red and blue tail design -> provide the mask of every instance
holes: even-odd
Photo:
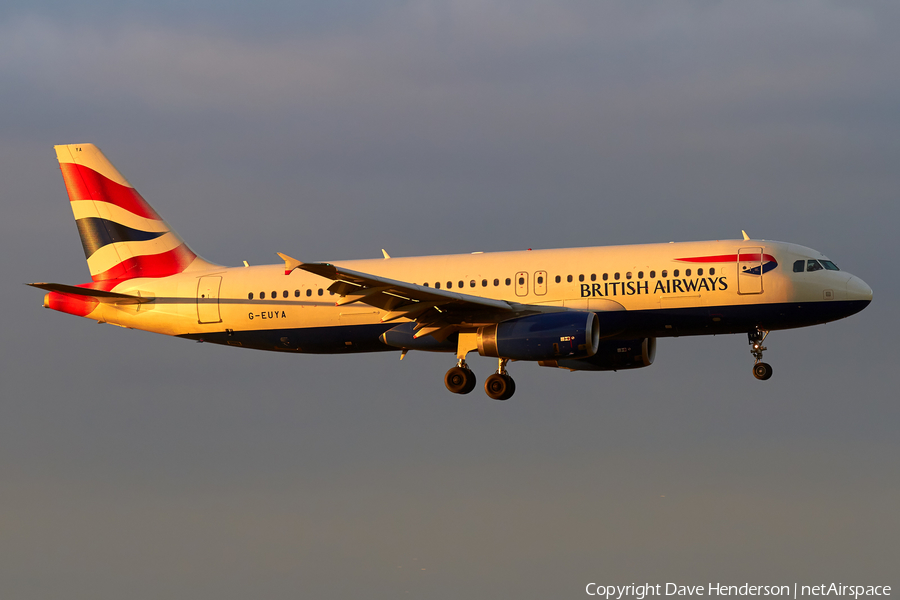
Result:
[[[215,266],[198,257],[141,196],[93,144],[55,145],[61,169],[93,282],[107,282],[102,288],[110,288],[109,282],[143,277],[160,278],[191,270],[209,269]]]

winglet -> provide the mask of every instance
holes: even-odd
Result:
[[[298,268],[304,263],[287,255],[279,252],[276,254],[285,261],[285,275],[289,275],[294,269]]]
[[[391,258],[387,251],[384,249],[382,249],[382,254],[383,252],[384,259],[389,259]]]
[[[747,231],[741,230],[743,238],[744,241],[750,240],[750,238],[746,232]]]

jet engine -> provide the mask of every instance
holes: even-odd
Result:
[[[479,328],[477,334],[478,353],[483,356],[535,361],[559,359],[574,359],[590,357],[598,350],[600,329],[597,315],[593,312],[567,311],[534,315],[515,319]]]

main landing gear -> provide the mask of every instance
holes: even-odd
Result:
[[[485,383],[485,391],[490,398],[498,400],[508,400],[515,392],[516,387],[514,381],[509,375],[506,369],[506,365],[509,359],[505,358],[500,358],[497,372],[488,377]]]
[[[445,375],[444,381],[448,390],[454,393],[461,394],[469,394],[475,387],[477,382],[475,374],[469,368],[465,359],[459,359],[456,367],[451,368]]]
[[[498,400],[508,400],[514,393],[516,388],[514,380],[510,377],[506,369],[506,365],[509,359],[500,358],[497,372],[488,377],[484,384],[485,391],[490,398]],[[447,390],[459,394],[469,394],[476,385],[476,376],[469,368],[464,359],[459,359],[456,367],[451,368],[446,374],[444,379]]]
[[[755,363],[753,367],[753,373],[756,378],[760,380],[767,380],[772,376],[773,370],[769,363],[762,362],[763,352],[768,349],[762,345],[769,332],[764,330],[757,328],[748,333],[748,339],[751,346],[751,353],[755,359]]]

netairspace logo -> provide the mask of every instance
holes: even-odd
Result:
[[[812,585],[757,585],[746,583],[739,585],[729,585],[714,583],[706,585],[682,585],[674,583],[656,584],[634,584],[623,586],[598,584],[591,582],[585,588],[586,595],[603,597],[609,600],[621,600],[625,598],[633,598],[637,600],[643,600],[648,597],[669,596],[779,596],[796,599],[800,597],[827,596],[837,596],[856,599],[869,596],[882,596],[886,597],[891,595],[891,587],[882,585],[846,585],[839,583]]]

